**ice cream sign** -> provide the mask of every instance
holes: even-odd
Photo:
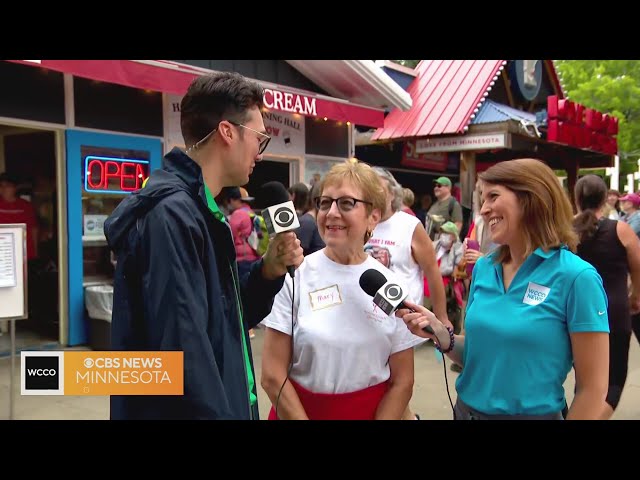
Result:
[[[301,95],[287,92],[283,92],[267,88],[264,89],[263,100],[264,105],[269,109],[273,109],[288,112],[311,116],[317,116],[316,99]]]

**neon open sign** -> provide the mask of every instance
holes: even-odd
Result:
[[[130,193],[141,188],[144,181],[149,175],[149,160],[129,159],[95,156],[87,156],[85,159],[85,191],[89,192],[110,193],[117,194]]]

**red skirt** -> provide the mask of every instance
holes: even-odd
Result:
[[[290,379],[289,380],[295,389],[309,419],[314,420],[374,420],[377,408],[388,388],[388,381],[358,391],[339,394],[314,393],[304,388]],[[278,420],[273,405],[268,415],[268,420]]]

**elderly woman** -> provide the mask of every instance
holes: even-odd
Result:
[[[386,198],[386,206],[381,212],[380,222],[365,246],[367,252],[395,273],[407,289],[410,300],[422,304],[424,297],[424,277],[431,286],[431,305],[437,317],[448,326],[453,327],[448,318],[444,286],[443,286],[432,241],[417,217],[409,215],[401,210],[404,195],[402,187],[388,170],[378,167],[372,168],[378,175],[385,190]],[[414,414],[411,409],[407,409],[403,419],[419,419],[418,415]]]
[[[456,382],[457,398],[455,417],[459,419],[561,419],[565,401],[564,382],[573,364],[575,371],[576,393],[566,419],[599,419],[605,410],[608,386],[609,350],[607,300],[602,281],[595,268],[574,254],[578,238],[572,228],[572,206],[552,170],[540,161],[531,158],[497,163],[479,176],[483,183],[481,212],[493,241],[501,246],[495,251],[478,259],[474,269],[465,322],[465,335],[456,335],[449,331],[423,306],[407,303],[416,313],[404,309],[398,312],[413,333],[434,339],[439,349],[464,367]],[[421,329],[429,324],[435,332],[433,336]]]
[[[289,278],[275,299],[273,309],[262,323],[267,327],[263,346],[262,385],[273,405],[269,419],[400,419],[412,395],[414,376],[413,347],[425,340],[411,334],[399,318],[385,315],[359,286],[360,276],[368,269],[379,270],[387,279],[398,281],[390,270],[364,252],[364,245],[371,236],[385,207],[386,196],[377,176],[369,166],[362,163],[346,162],[333,167],[322,181],[320,195],[316,200],[318,229],[327,247],[307,256],[293,279]]]
[[[447,318],[445,295],[437,262],[434,246],[426,231],[417,218],[401,211],[403,192],[402,187],[388,170],[378,167],[372,169],[377,173],[384,188],[386,197],[385,205],[381,212],[380,222],[365,246],[364,250],[398,275],[402,283],[409,290],[409,299],[417,303],[423,303],[424,280],[425,276],[430,285],[435,285],[432,289],[432,303],[433,309],[438,319],[451,326]]]

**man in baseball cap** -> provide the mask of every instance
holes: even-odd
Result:
[[[637,208],[640,207],[640,196],[636,193],[630,193],[623,196],[619,199],[622,203],[623,202],[627,201],[632,203],[631,204]]]
[[[640,195],[634,193],[630,193],[620,197],[620,204],[621,208],[624,213],[622,220],[630,225],[636,234],[636,235],[640,237],[640,214],[638,211],[640,207]]]
[[[450,188],[452,187],[452,183],[450,179],[446,177],[442,176],[434,180],[434,185],[445,186]]]
[[[230,212],[242,206],[242,203],[250,202],[254,200],[254,197],[250,196],[247,190],[243,187],[227,187],[223,189],[223,196],[230,204],[232,200],[236,201],[231,206]]]
[[[437,201],[430,207],[425,224],[426,229],[432,240],[436,240],[439,232],[439,227],[445,222],[452,221],[460,231],[463,221],[462,210],[460,204],[451,194],[452,183],[449,178],[442,176],[434,180],[434,195]]]
[[[239,187],[240,197],[240,199],[244,202],[250,202],[254,200],[254,197],[250,196],[247,191],[244,187]]]

